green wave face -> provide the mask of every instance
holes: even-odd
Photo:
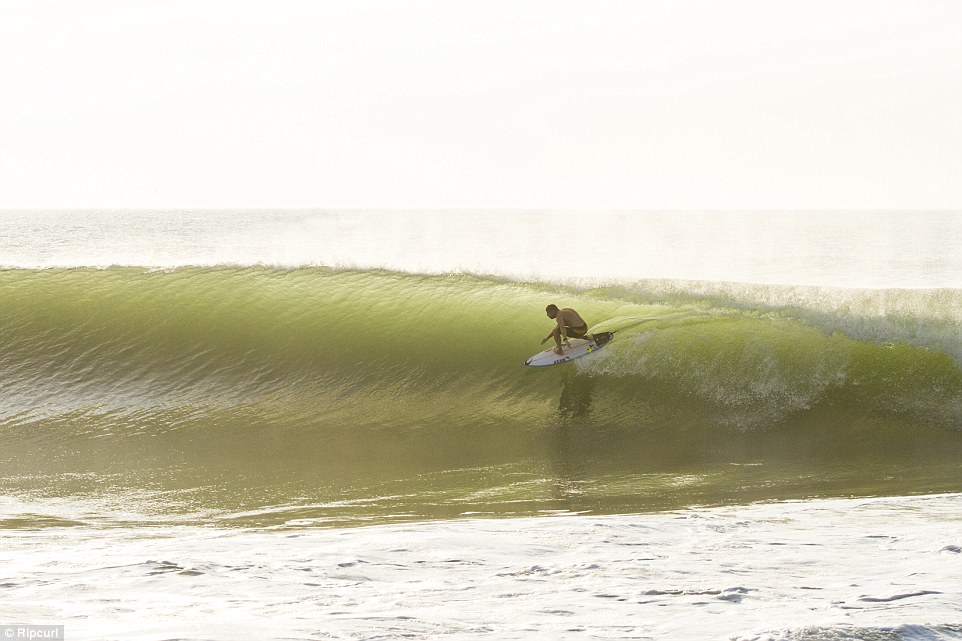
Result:
[[[149,272],[134,268],[0,271],[0,483],[6,493],[48,497],[81,496],[95,503],[97,514],[114,514],[111,497],[141,496],[125,513],[147,518],[217,520],[248,525],[366,522],[371,519],[451,517],[467,513],[528,514],[544,510],[635,511],[701,503],[824,495],[962,490],[962,371],[959,366],[958,292],[930,292],[924,302],[897,291],[852,294],[841,304],[834,292],[822,292],[820,305],[783,304],[799,294],[770,287],[757,306],[739,303],[734,291],[706,293],[663,283],[584,290],[454,275],[440,276],[321,269],[191,268]],[[615,340],[594,356],[542,370],[522,366],[551,328],[543,307],[550,302],[577,308],[595,329],[616,331]],[[860,312],[883,301],[898,312],[870,321]]]

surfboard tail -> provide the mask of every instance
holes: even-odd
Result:
[[[613,337],[613,332],[601,332],[592,334],[595,344],[600,347],[608,343]]]

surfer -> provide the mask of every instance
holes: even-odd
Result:
[[[557,345],[553,351],[559,355],[563,355],[562,343],[567,344],[569,338],[583,338],[593,342],[593,337],[587,333],[588,328],[587,324],[575,310],[571,308],[559,309],[554,303],[545,307],[548,318],[556,320],[557,324],[550,334],[541,341],[542,345],[553,337]]]

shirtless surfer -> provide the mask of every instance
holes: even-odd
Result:
[[[587,324],[575,310],[570,308],[559,309],[556,305],[551,304],[546,307],[547,318],[556,320],[557,324],[550,334],[541,341],[542,345],[553,337],[556,343],[554,352],[559,355],[563,355],[562,343],[568,344],[568,338],[583,338],[593,342],[593,337],[587,333],[588,328]]]

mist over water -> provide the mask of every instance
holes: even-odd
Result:
[[[467,273],[560,283],[630,283],[643,279],[727,282],[855,288],[962,288],[962,212],[857,212],[537,211],[328,211],[0,211],[0,267],[142,266],[157,267],[232,265],[242,266],[376,268],[413,273]]]

